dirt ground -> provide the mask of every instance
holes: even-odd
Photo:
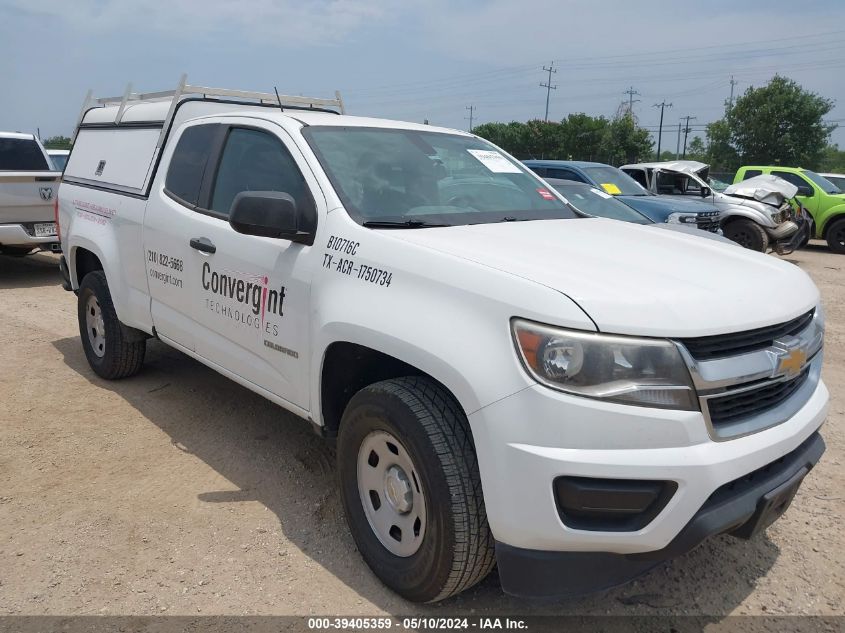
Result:
[[[845,333],[845,256],[835,256],[818,243],[787,258],[810,273],[822,291],[828,322],[824,376],[832,395],[830,414],[823,432],[829,448],[818,467],[808,476],[789,512],[761,537],[749,542],[721,536],[629,585],[606,593],[558,602],[531,602],[503,596],[495,573],[475,589],[436,606],[419,606],[406,602],[383,587],[360,559],[345,525],[335,485],[332,454],[308,426],[267,401],[156,341],[150,341],[145,369],[138,377],[118,382],[104,382],[89,370],[78,339],[75,297],[60,288],[55,256],[37,255],[20,260],[0,256],[0,614],[114,615],[203,614],[483,615],[488,614],[663,614],[720,616],[730,614],[843,614],[845,599]]]

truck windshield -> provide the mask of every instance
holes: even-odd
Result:
[[[652,224],[653,222],[630,207],[603,191],[598,190],[593,186],[566,180],[552,179],[546,180],[578,210],[587,215],[625,221],[640,224]]]
[[[302,130],[350,215],[357,221],[375,226],[395,226],[399,228],[421,228],[426,226],[488,223],[504,221],[572,218],[577,216],[568,206],[547,189],[528,170],[478,138],[447,133],[381,128],[312,126]]]
[[[803,170],[803,173],[816,184],[826,193],[831,194],[838,194],[843,192],[835,184],[818,174],[809,170]]]
[[[614,167],[601,165],[597,166],[584,167],[583,170],[592,181],[608,193],[615,195],[644,196],[650,195],[648,191],[627,174]]]
[[[10,138],[0,138],[0,171],[47,171],[51,170],[38,144],[34,139]]]

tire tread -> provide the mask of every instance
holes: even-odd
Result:
[[[91,361],[91,354],[83,326],[82,316],[80,316],[80,333],[89,363],[97,374],[103,378],[111,380],[124,378],[137,374],[143,366],[146,347],[146,339],[140,332],[138,336],[131,336],[136,332],[122,324],[117,317],[104,271],[98,270],[87,273],[80,284],[80,303],[83,289],[89,289],[96,295],[105,319],[111,321],[112,328],[107,324],[107,359],[102,365]]]
[[[484,579],[495,566],[493,539],[487,520],[476,453],[468,421],[460,406],[449,392],[437,382],[425,376],[411,376],[386,380],[372,385],[368,389],[392,395],[404,402],[423,426],[439,459],[451,493],[451,508],[454,519],[455,548],[451,571],[439,594],[431,602],[442,600],[465,590]]]

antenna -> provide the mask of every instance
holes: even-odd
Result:
[[[274,90],[277,100],[279,107],[282,112],[284,112],[284,111],[280,97],[276,86],[274,86]]]

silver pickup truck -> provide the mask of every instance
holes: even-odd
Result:
[[[55,200],[61,173],[56,171],[39,140],[31,134],[0,132],[0,253],[7,255],[24,256],[36,248],[57,252],[61,251],[55,220]]]
[[[719,209],[721,226],[724,236],[749,249],[766,253],[769,248],[783,256],[804,245],[809,238],[809,216],[802,210],[793,208],[789,201],[796,193],[782,180],[757,183],[755,190],[763,195],[747,196],[728,190],[716,191],[708,178],[709,166],[696,161],[680,160],[672,161],[623,165],[620,169],[655,194],[679,197],[690,197],[710,202]]]

